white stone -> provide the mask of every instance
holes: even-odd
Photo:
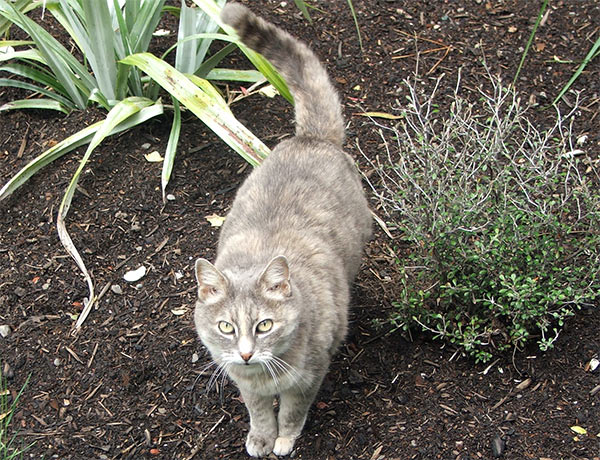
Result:
[[[125,281],[130,282],[136,282],[138,281],[145,276],[147,270],[145,266],[141,265],[143,266],[138,267],[137,269],[128,271],[124,276]]]
[[[6,325],[0,325],[0,336],[2,336],[4,338],[8,337],[10,335],[11,331],[10,326]]]

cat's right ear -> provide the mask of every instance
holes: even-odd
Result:
[[[198,297],[201,302],[207,304],[213,304],[223,299],[225,295],[227,284],[226,280],[219,270],[206,259],[200,258],[195,262],[195,272],[198,285]]]

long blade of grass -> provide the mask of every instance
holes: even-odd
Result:
[[[0,54],[0,62],[7,61],[15,59],[35,61],[45,64],[46,62],[44,58],[41,54],[37,49],[16,50],[11,46],[17,46],[21,44],[9,45],[4,45],[11,42],[4,42],[0,42],[0,47],[6,47]]]
[[[178,32],[178,37],[175,61],[175,68],[184,73],[194,73],[196,67],[196,52],[199,39],[190,37],[195,32],[196,16],[197,9],[194,9],[187,6],[185,0],[182,0],[181,4],[180,17]]]
[[[8,31],[13,22],[3,17],[0,17],[0,36],[5,35]],[[24,11],[31,2],[31,0],[18,0],[13,2],[13,6],[19,11]]]
[[[218,65],[223,59],[237,48],[237,45],[234,43],[230,43],[216,52],[203,62],[200,66],[194,73],[200,77],[206,78],[206,75]]]
[[[128,31],[132,30],[134,26],[136,18],[138,18],[139,14],[140,4],[139,0],[135,0],[133,1],[129,1],[125,2],[125,17]]]
[[[116,70],[114,44],[115,40],[115,35],[112,29],[112,20],[106,0],[82,0],[83,8],[85,16],[87,29],[92,46],[86,54],[98,83],[100,90],[103,94],[110,102],[115,100],[116,96]]]
[[[584,70],[591,60],[595,58],[600,55],[600,36],[594,44],[590,50],[587,54],[583,61],[567,83],[561,90],[553,102],[554,105],[560,100],[573,84]]]
[[[71,37],[82,51],[92,70],[96,80],[92,86],[88,86],[88,92],[92,90],[97,86],[104,96],[102,99],[111,103],[101,104],[107,109],[113,104],[116,97],[116,68],[114,50],[114,34],[111,27],[112,19],[108,6],[105,0],[89,2],[91,0],[59,0],[48,5],[49,9],[55,17],[67,31]]]
[[[39,98],[37,99],[24,99],[11,101],[0,106],[0,112],[11,110],[35,109],[48,110],[54,110],[69,114],[71,110],[67,108],[57,101],[52,99]]]
[[[74,107],[71,101],[60,95],[43,87],[38,86],[30,83],[17,80],[10,79],[4,78],[0,78],[0,87],[14,87],[22,89],[36,93],[42,94],[56,101],[66,110],[75,108]]]
[[[9,439],[5,439],[5,435],[16,411],[17,405],[31,378],[31,374],[28,375],[26,380],[16,396],[9,405],[5,395],[11,394],[7,389],[1,374],[0,375],[0,457],[4,460],[12,460],[23,457],[23,454],[33,446],[34,442],[26,446],[14,447],[15,442],[16,443],[18,431],[15,431],[13,435]]]
[[[347,2],[351,12],[357,33],[357,35],[359,42],[359,46],[361,50],[361,52],[364,52],[362,38],[362,36],[357,16],[352,0],[347,0]]]
[[[52,147],[34,159],[23,168],[7,183],[0,190],[0,201],[6,198],[21,186],[27,182],[29,178],[47,165],[71,151],[90,142],[96,132],[103,122],[100,121],[70,136]],[[163,108],[162,103],[158,102],[151,106],[143,108],[137,113],[115,127],[109,134],[113,135],[129,129],[163,113]]]
[[[219,25],[213,21],[211,17],[202,10],[198,9],[196,25],[196,29],[208,33],[216,33],[219,29]],[[197,48],[196,62],[197,66],[192,73],[197,73],[197,68],[205,61],[206,55],[214,39],[207,38],[202,40]],[[226,0],[216,0],[217,6],[222,9],[226,2]]]
[[[89,295],[84,301],[84,307],[75,324],[75,330],[79,329],[87,317],[96,300],[93,282],[84,262],[73,242],[66,228],[65,221],[74,195],[78,180],[95,148],[120,124],[137,113],[143,108],[152,105],[152,101],[144,98],[131,97],[119,102],[110,110],[106,118],[101,124],[91,140],[78,167],[69,184],[59,208],[57,220],[57,229],[60,241],[79,267],[83,274],[88,286]]]
[[[284,80],[276,70],[264,57],[247,47],[237,40],[236,43],[240,49],[248,58],[258,71],[260,71],[267,79],[278,91],[286,99],[293,104],[293,98]],[[210,16],[212,20],[216,23],[229,35],[233,37],[237,37],[236,33],[232,28],[221,21],[219,16],[221,8],[212,0],[193,0],[198,6]]]
[[[63,27],[79,49],[83,50],[85,47],[86,53],[90,46],[86,31],[84,26],[79,19],[83,14],[79,3],[73,3],[73,0],[55,0],[46,4],[47,9],[51,12],[54,17]],[[86,43],[82,43],[82,39],[86,41]],[[79,16],[75,13],[79,13]]]
[[[239,70],[223,68],[218,68],[211,70],[205,78],[209,80],[226,81],[234,81],[254,83],[261,81],[266,81],[265,77],[259,72],[255,70]]]
[[[18,46],[23,46],[30,45],[34,44],[34,42],[29,40],[0,40],[0,55],[4,52],[3,48]]]
[[[225,41],[234,42],[233,38],[225,34],[211,33],[199,33],[190,35],[178,40],[175,44],[171,46],[161,55],[161,59],[165,59],[174,49],[179,49],[183,44],[194,40],[211,38],[209,39],[217,39]]]
[[[181,112],[178,100],[172,97],[174,112],[174,116],[172,125],[165,154],[161,176],[161,183],[163,203],[166,203],[166,188],[170,179],[176,154],[177,146],[180,134],[181,124]]]
[[[225,101],[219,96],[217,92],[209,94],[201,90],[188,78],[167,63],[148,53],[140,53],[128,57],[120,62],[138,67],[148,75],[199,118],[223,140],[247,161],[251,164],[256,166],[270,153],[269,149],[234,117],[230,110],[224,110]]]
[[[140,76],[135,68],[117,63],[117,71],[116,90],[118,99],[124,98],[127,93],[128,88],[127,84],[129,81],[131,91],[134,95],[143,96],[143,89]],[[120,60],[133,53],[130,40],[129,25],[126,18],[123,14],[118,0],[113,0],[113,6],[118,23],[121,40],[117,47],[117,55]],[[132,9],[132,13],[125,13],[135,15],[135,11],[139,8],[137,1],[128,1],[125,6],[125,11]]]
[[[133,52],[138,52],[147,50],[149,43],[161,17],[162,10],[165,0],[146,0],[139,10],[132,27],[130,27],[130,38]]]
[[[524,50],[519,64],[513,80],[513,86],[516,85],[517,80],[519,76],[529,50],[533,41],[538,28],[542,20],[545,11],[550,0],[544,0],[544,1],[540,9],[535,23]]]
[[[12,64],[8,64],[0,67],[0,71],[5,71],[34,81],[40,84],[50,87],[60,94],[65,95],[66,93],[63,86],[50,74],[44,71],[28,66],[21,64],[14,63]],[[69,99],[65,105],[75,107]],[[67,101],[66,97],[64,101]]]
[[[302,13],[304,17],[308,20],[311,25],[312,23],[312,19],[310,15],[306,4],[304,0],[294,0],[294,2],[298,8]]]

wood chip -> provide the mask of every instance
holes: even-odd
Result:
[[[65,350],[78,362],[83,365],[84,365],[84,363],[74,351],[68,347],[65,347]]]
[[[381,452],[383,448],[383,444],[376,449],[375,450],[372,455],[370,459],[371,460],[376,460],[378,459]]]
[[[532,379],[531,378],[527,378],[516,386],[516,389],[520,391],[527,389],[531,384],[532,383]]]

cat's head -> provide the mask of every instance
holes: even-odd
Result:
[[[298,310],[295,305],[296,295],[290,276],[288,262],[284,256],[278,256],[271,260],[264,268],[231,271],[224,268],[222,272],[205,259],[197,259],[195,269],[198,286],[198,298],[195,311],[195,325],[200,338],[215,360],[221,364],[250,365],[264,362],[284,353],[291,345],[298,326]]]

